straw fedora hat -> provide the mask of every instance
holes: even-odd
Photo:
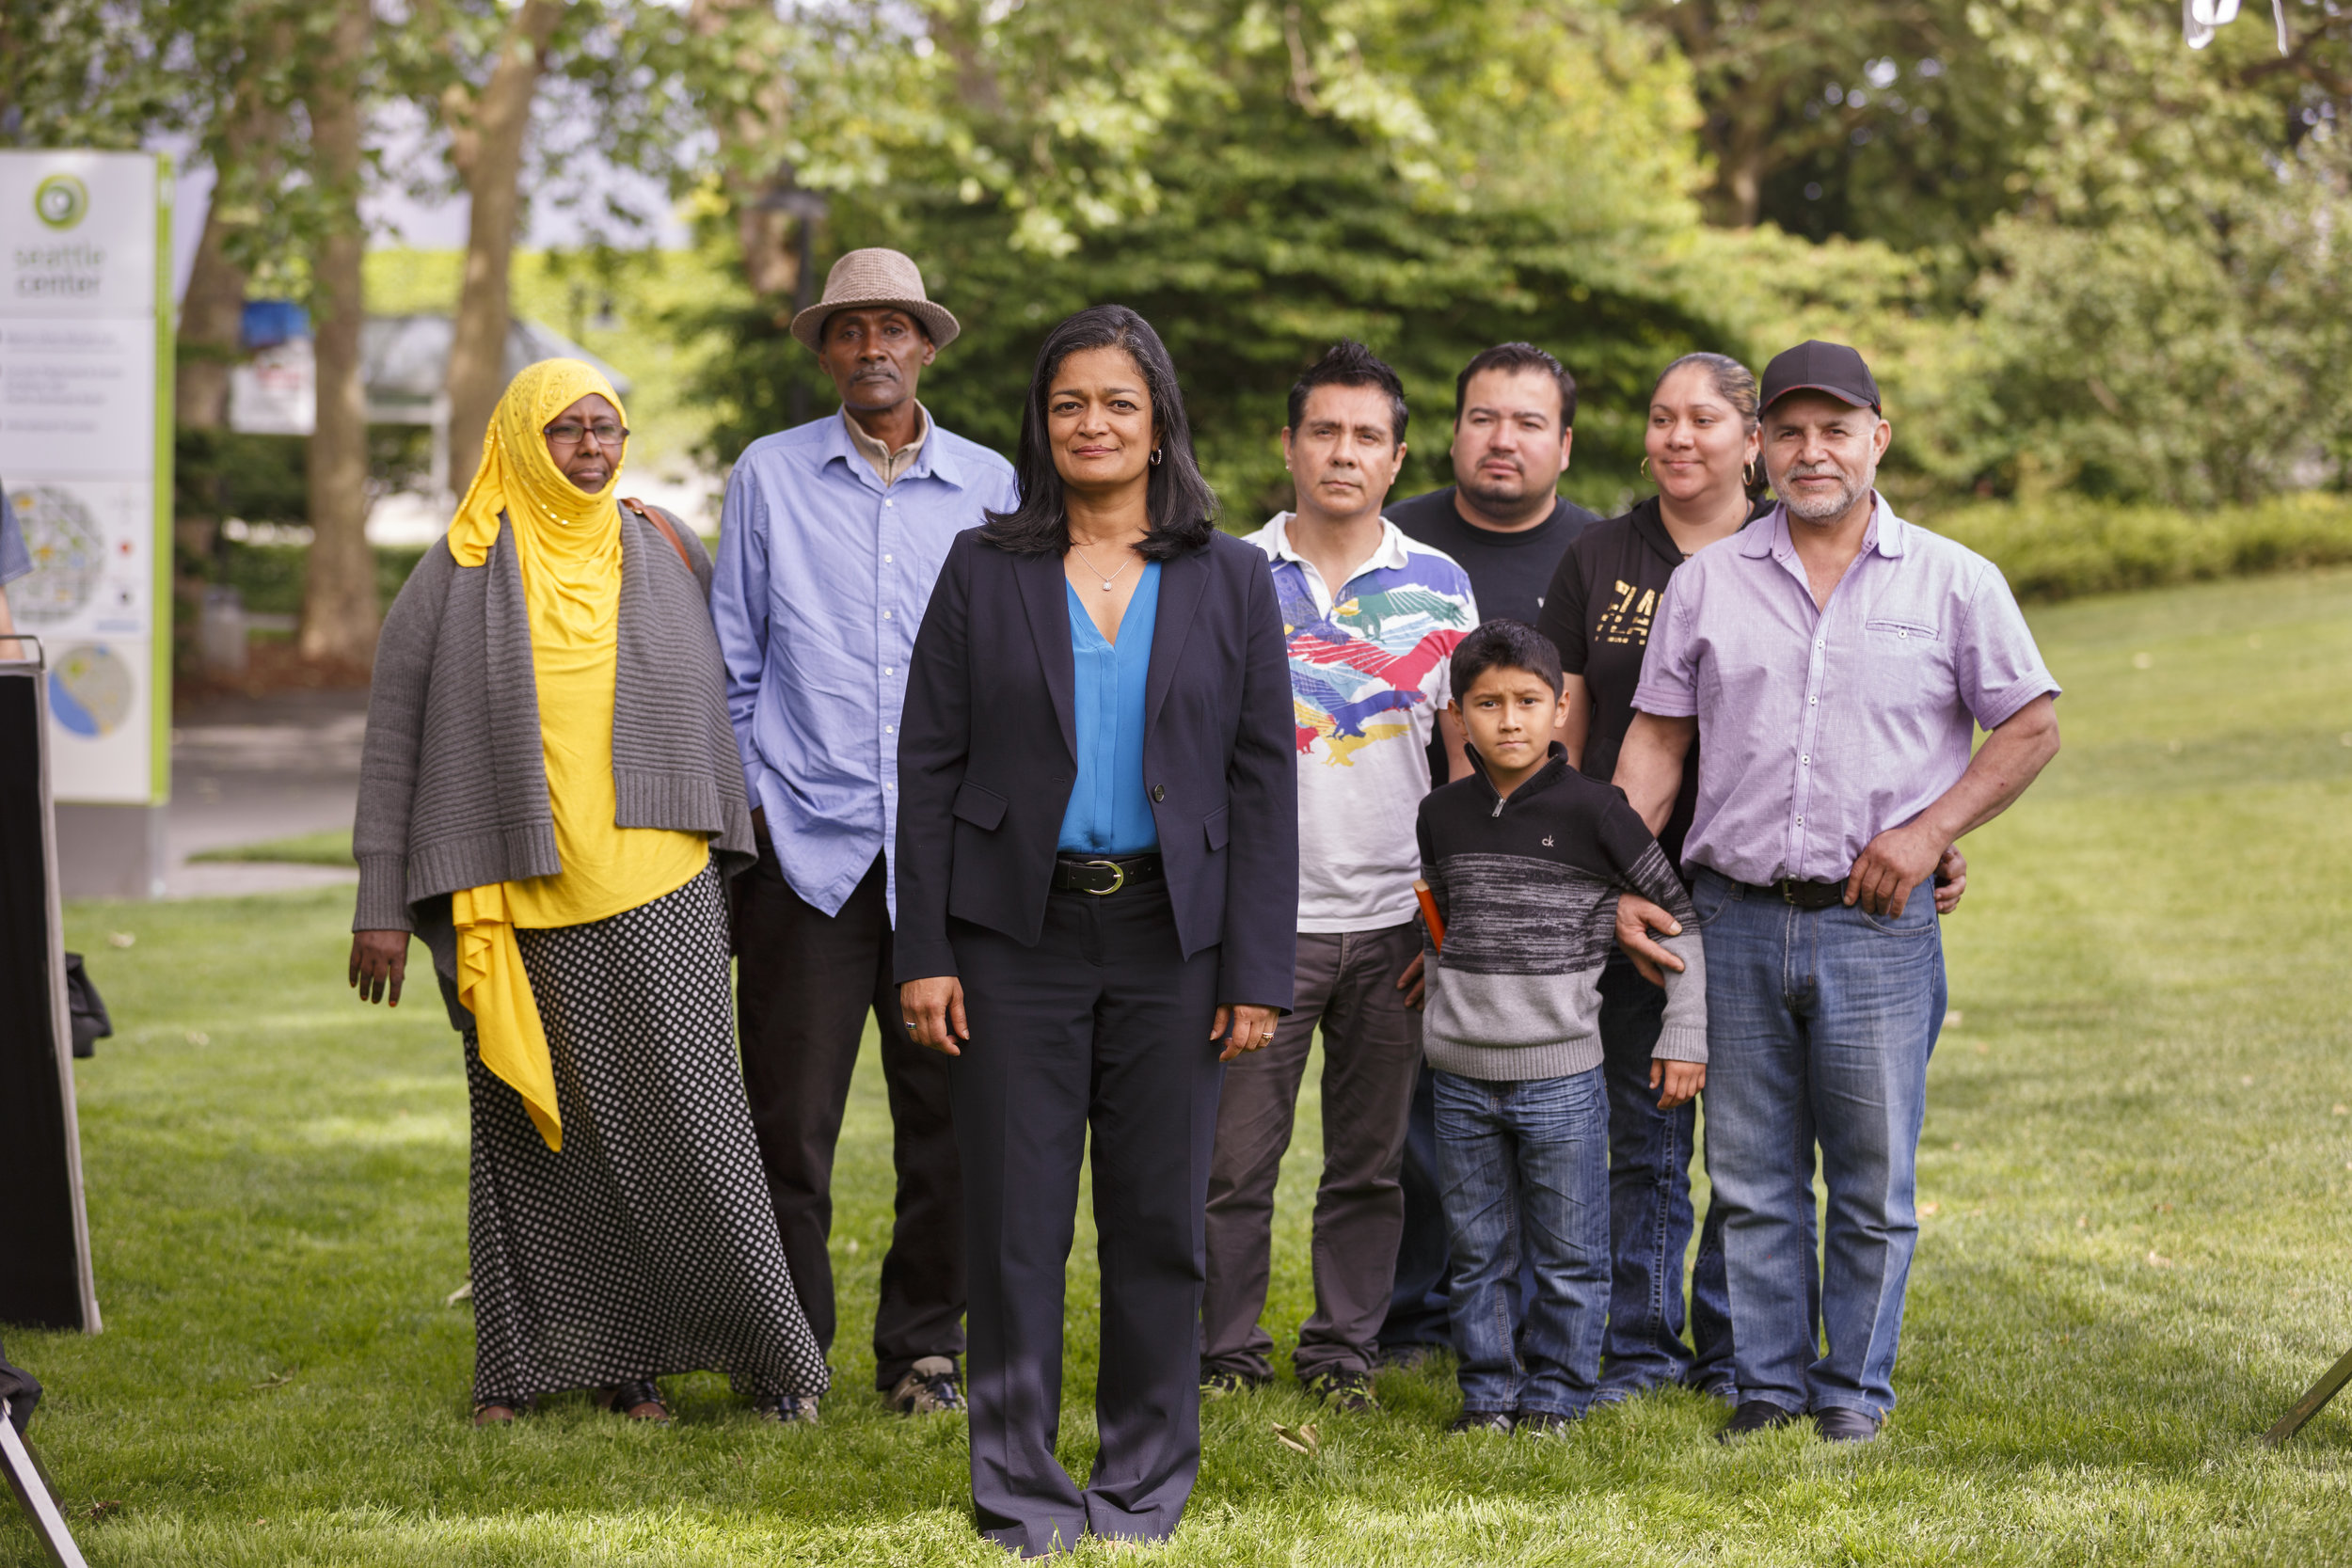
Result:
[[[790,329],[794,337],[812,351],[820,349],[824,324],[834,311],[847,309],[896,308],[910,313],[923,325],[935,347],[944,348],[960,334],[960,325],[948,310],[928,300],[919,269],[911,258],[892,248],[875,247],[851,250],[839,258],[830,270],[821,300],[794,315]]]

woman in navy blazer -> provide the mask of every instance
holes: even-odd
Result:
[[[897,964],[904,1015],[918,1042],[954,1056],[952,1106],[965,1187],[969,1259],[968,1393],[975,1510],[982,1531],[1028,1556],[1074,1547],[1082,1532],[1149,1541],[1172,1534],[1199,1471],[1198,1318],[1204,1275],[1202,1216],[1224,1060],[1263,1045],[1291,1000],[1297,876],[1292,698],[1279,613],[1263,554],[1216,531],[1166,347],[1134,310],[1104,305],[1073,315],[1046,339],[1028,394],[1018,458],[1022,505],[956,541],[935,587],[913,653],[899,740]],[[1060,1404],[1064,1275],[1089,1127],[1103,1290],[1097,1458],[1082,1490],[1054,1458]]]

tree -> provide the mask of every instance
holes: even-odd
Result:
[[[373,21],[372,0],[334,0],[305,16],[306,63],[303,102],[310,128],[312,173],[328,217],[312,257],[312,309],[317,381],[317,417],[307,457],[311,541],[296,641],[302,657],[371,664],[380,617],[373,555],[366,537],[367,428],[360,357],[365,234],[358,205],[364,173],[364,84]]]
[[[928,49],[900,51],[902,98],[835,119],[834,87],[795,76],[802,179],[834,178],[833,245],[894,244],[912,252],[967,331],[925,384],[926,402],[950,425],[1009,450],[1036,342],[1051,321],[1085,304],[1117,298],[1154,320],[1178,358],[1204,466],[1240,522],[1286,498],[1276,437],[1288,382],[1339,335],[1359,336],[1399,366],[1419,418],[1413,437],[1436,481],[1457,370],[1471,353],[1500,340],[1527,337],[1559,351],[1592,390],[1570,483],[1612,503],[1639,454],[1638,408],[1658,367],[1678,351],[1739,338],[1676,260],[1696,230],[1699,172],[1688,150],[1695,112],[1680,60],[1606,8],[1434,0],[1269,7],[1240,0],[1133,9],[1035,0],[994,20],[944,5],[929,14]],[[718,455],[782,422],[790,387],[816,375],[771,302],[728,313],[705,392],[721,405]]]
[[[295,18],[282,0],[185,8],[187,40],[215,95],[201,117],[199,154],[212,164],[215,180],[181,309],[176,362],[176,420],[183,430],[215,430],[227,423],[230,367],[241,349],[243,309],[253,267],[293,249],[294,210],[281,198],[291,182],[289,114],[294,105]]]
[[[504,355],[510,324],[509,274],[515,236],[521,217],[519,184],[532,104],[547,65],[547,51],[564,12],[564,0],[525,0],[506,17],[485,82],[476,90],[461,78],[444,87],[439,105],[451,136],[451,158],[470,199],[467,251],[445,383],[451,409],[450,482],[461,492],[480,462],[484,434],[505,384]]]

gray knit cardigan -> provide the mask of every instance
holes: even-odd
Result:
[[[352,843],[360,873],[354,929],[412,930],[424,939],[442,975],[454,978],[455,946],[449,895],[457,890],[561,871],[544,764],[526,605],[511,525],[505,518],[483,566],[458,567],[444,539],[420,561],[387,616],[376,650]],[[622,568],[612,749],[618,825],[708,833],[723,875],[731,875],[756,858],[742,765],[725,705],[723,663],[707,605],[711,562],[692,531],[676,529],[693,569],[648,524],[621,512]]]

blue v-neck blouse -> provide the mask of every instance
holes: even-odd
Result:
[[[1058,846],[1064,853],[1125,856],[1155,850],[1160,845],[1144,782],[1143,764],[1146,691],[1160,579],[1160,563],[1148,562],[1119,627],[1116,645],[1102,636],[1074,587],[1065,583],[1074,666],[1073,708],[1077,775],[1062,824]]]

